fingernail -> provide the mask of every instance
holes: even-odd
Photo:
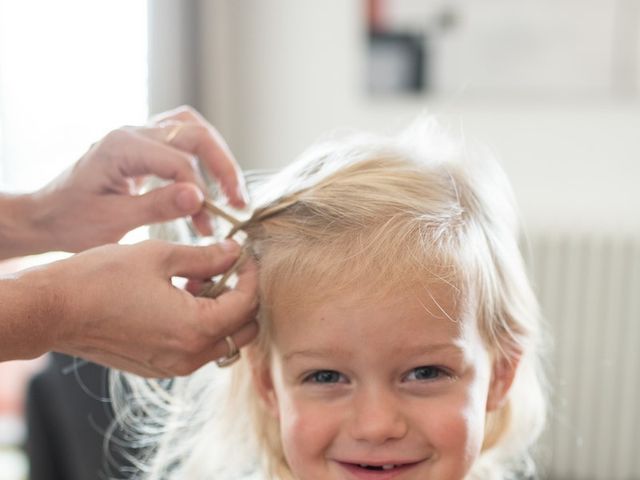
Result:
[[[238,196],[243,202],[245,206],[249,205],[250,199],[245,185],[241,183],[242,184],[239,184],[236,190]]]
[[[195,189],[195,196],[193,189],[185,189],[179,193],[176,198],[176,203],[180,211],[190,213],[198,211],[198,209],[202,204],[204,200],[204,196],[200,189]]]
[[[226,253],[236,252],[238,248],[238,244],[234,241],[230,239],[227,239],[219,243],[220,248]]]

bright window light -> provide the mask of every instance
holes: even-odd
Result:
[[[144,124],[148,113],[147,92],[147,0],[67,0],[60,2],[45,0],[0,0],[0,188],[4,191],[30,191],[42,186],[75,161],[96,141],[116,127],[128,124]]]

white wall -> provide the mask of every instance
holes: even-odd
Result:
[[[355,0],[233,0],[217,0],[201,4],[202,66],[208,88],[200,108],[221,129],[244,168],[276,167],[286,164],[307,145],[324,132],[340,127],[354,127],[392,133],[425,109],[440,114],[456,130],[462,129],[465,135],[487,144],[497,152],[513,183],[526,223],[530,229],[553,228],[568,230],[626,231],[640,233],[640,101],[582,97],[546,99],[538,96],[526,99],[466,97],[464,90],[453,99],[418,97],[371,99],[364,93],[365,29],[362,2]]]

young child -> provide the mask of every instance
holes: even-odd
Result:
[[[121,420],[138,439],[135,446],[147,453],[136,463],[144,479],[450,480],[522,478],[533,474],[529,451],[544,426],[545,408],[540,361],[540,328],[537,308],[517,245],[517,223],[509,185],[499,166],[486,154],[474,153],[449,138],[433,120],[423,119],[395,138],[359,134],[319,143],[254,192],[255,214],[241,226],[246,235],[246,245],[260,264],[260,335],[229,370],[208,365],[190,376],[157,383],[129,377],[120,408]]]

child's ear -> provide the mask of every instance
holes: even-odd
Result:
[[[258,361],[254,358],[250,358],[252,377],[253,384],[258,394],[267,410],[274,418],[278,418],[279,414],[277,398],[273,384],[271,371],[268,360]]]
[[[487,400],[487,411],[492,411],[501,408],[505,403],[516,373],[520,358],[518,354],[511,357],[500,356],[493,361],[492,373]]]

